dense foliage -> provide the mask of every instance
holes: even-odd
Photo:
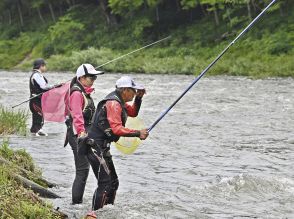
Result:
[[[14,67],[29,69],[33,58],[44,56],[49,61],[49,70],[75,70],[77,66],[83,62],[88,62],[97,66],[128,52],[171,34],[171,39],[153,47],[109,65],[102,67],[108,71],[135,72],[197,74],[203,70],[216,55],[225,48],[228,44],[271,0],[124,0],[98,0],[1,0],[0,7],[0,68],[10,69]],[[261,20],[229,52],[212,70],[210,74],[248,75],[255,77],[278,76],[293,76],[294,68],[293,60],[294,52],[294,2],[289,0],[278,0]]]

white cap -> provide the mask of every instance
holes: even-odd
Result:
[[[97,75],[104,74],[104,72],[102,71],[98,71],[90,64],[83,64],[79,66],[76,72],[76,76],[77,78],[81,77],[85,75]]]
[[[129,76],[122,76],[121,78],[116,81],[116,88],[129,88],[140,89],[144,89],[144,86],[140,85],[141,84],[136,84],[133,79]]]

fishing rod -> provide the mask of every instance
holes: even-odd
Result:
[[[163,118],[177,103],[203,76],[226,52],[246,31],[250,29],[257,20],[274,4],[276,0],[274,0],[254,19],[233,41],[213,60],[199,75],[198,75],[186,89],[170,106],[166,109],[152,125],[148,128],[148,132],[150,132]]]
[[[31,100],[32,99],[33,99],[40,96],[41,95],[46,92],[50,90],[47,90],[43,92],[35,95],[28,99],[16,105],[12,106],[12,108],[14,108],[18,106]],[[51,89],[57,88],[63,85],[65,83],[59,83],[61,84],[54,85]]]
[[[133,51],[123,55],[107,62],[103,64],[96,67],[95,69],[99,68],[103,66],[118,60],[127,56],[134,53],[146,48],[158,43],[165,40],[169,39],[172,36],[167,36],[169,37],[166,37],[162,39],[159,40],[147,45]]]
[[[147,45],[135,50],[123,55],[112,60],[108,61],[107,62],[96,67],[95,69],[99,68],[113,62],[125,57],[139,51],[151,46],[158,43],[168,39],[172,36],[169,36],[164,38]],[[35,98],[39,96],[48,91],[49,90],[47,90],[43,92],[33,96],[33,97],[30,98],[16,105],[12,106],[12,108],[14,108]],[[69,80],[65,82],[57,85],[57,86],[53,87],[55,88],[66,83],[70,81],[71,80]]]
[[[41,95],[45,92],[47,91],[45,91],[43,92],[38,94],[33,96],[33,97],[30,98],[16,105],[12,106],[12,108],[14,108],[23,104],[31,100],[32,99],[33,99]]]

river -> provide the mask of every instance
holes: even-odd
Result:
[[[120,182],[115,205],[106,207],[96,212],[101,218],[217,218],[294,218],[294,132],[294,81],[290,78],[278,78],[259,80],[253,80],[243,77],[230,77],[226,76],[210,77],[206,76],[199,81],[151,132],[149,138],[143,142],[133,155],[123,155],[113,146],[111,150]],[[84,196],[84,204],[71,206],[71,186],[74,176],[74,164],[72,152],[69,146],[64,148],[65,125],[57,123],[46,123],[43,128],[49,135],[48,137],[10,136],[10,144],[13,149],[23,148],[29,152],[43,172],[45,178],[59,185],[51,190],[63,198],[49,201],[72,218],[82,218],[91,208],[92,194],[96,187],[96,179],[91,171]],[[135,74],[133,79],[145,85],[147,92],[143,102],[139,116],[144,120],[146,126],[150,126],[168,106],[172,103],[193,80],[194,76],[176,75],[155,75]],[[10,72],[0,71],[0,104],[9,107],[23,101],[29,97],[28,81],[30,72]],[[96,92],[93,96],[95,104],[114,88],[115,82],[122,74],[106,74],[98,77],[95,83]],[[57,73],[52,72],[44,74],[52,84],[69,80],[75,75],[71,73]],[[23,110],[29,110],[27,102],[17,108]],[[32,121],[30,117],[27,123],[28,130]]]

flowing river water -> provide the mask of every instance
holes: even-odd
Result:
[[[120,181],[115,205],[105,207],[97,212],[99,218],[237,218],[294,218],[294,100],[294,82],[292,78],[279,79],[252,80],[245,77],[203,77],[152,131],[148,139],[143,142],[133,155],[123,155],[113,146],[111,150]],[[57,123],[45,123],[44,130],[49,133],[49,137],[10,136],[10,146],[15,149],[23,148],[29,152],[43,172],[45,178],[59,185],[51,190],[63,198],[50,201],[55,207],[68,214],[70,218],[82,218],[91,208],[92,194],[96,187],[96,180],[92,172],[90,172],[84,197],[84,204],[71,206],[71,187],[74,176],[74,164],[72,152],[69,146],[63,147],[65,125]],[[170,75],[153,75],[137,74],[133,76],[135,80],[145,85],[147,92],[143,102],[139,116],[144,120],[146,126],[150,126],[159,116],[183,91],[193,80],[194,76]],[[0,74],[0,104],[9,107],[29,98],[28,83],[30,72],[1,72]],[[114,88],[115,82],[122,74],[106,74],[98,77],[95,83],[96,92],[93,96],[95,104]],[[46,73],[45,75],[52,84],[69,80],[75,75],[71,73]],[[29,110],[28,103],[18,106],[18,109]],[[31,123],[30,116],[26,126],[29,127]]]

